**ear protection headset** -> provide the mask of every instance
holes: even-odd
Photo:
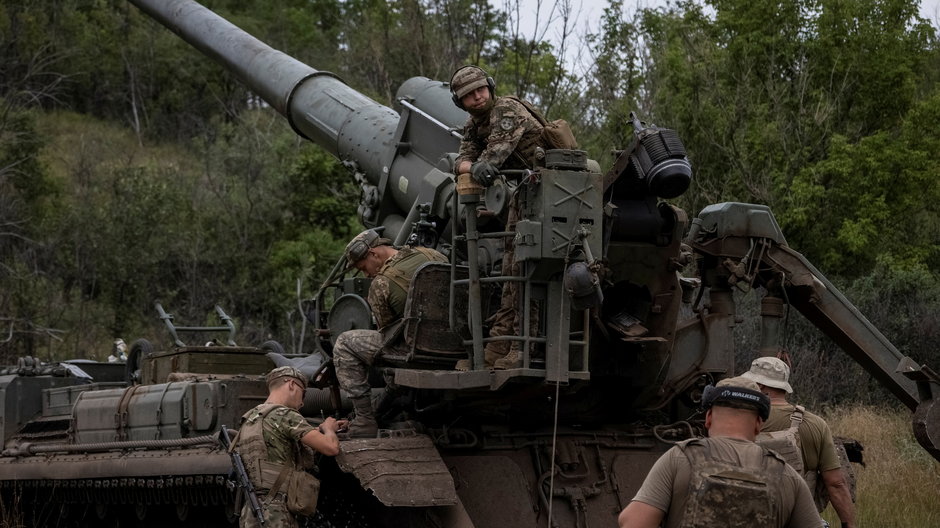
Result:
[[[376,231],[370,229],[364,232],[364,236],[354,239],[346,250],[347,260],[350,266],[358,262],[367,256],[370,249],[377,245],[377,241],[380,237]]]
[[[480,71],[485,78],[488,87],[492,96],[495,96],[495,88],[496,84],[494,79],[490,76],[480,67],[472,65],[464,65],[457,69],[452,75],[450,85],[452,96],[452,100],[455,105],[462,110],[466,110],[463,105],[460,97],[458,97],[454,89],[453,82],[455,76],[461,71],[465,69],[472,68]]]
[[[701,403],[702,408],[707,410],[717,403],[733,407],[753,409],[757,411],[762,420],[766,421],[769,417],[771,404],[769,397],[762,393],[741,387],[726,386],[718,387],[711,385],[707,385],[703,391]]]

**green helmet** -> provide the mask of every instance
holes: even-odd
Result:
[[[483,86],[488,86],[492,92],[495,88],[495,81],[482,69],[476,66],[464,66],[459,69],[453,74],[450,85],[455,103],[460,106],[460,100],[466,95]]]

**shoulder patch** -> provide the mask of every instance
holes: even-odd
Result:
[[[505,131],[512,131],[515,127],[515,121],[512,116],[505,116],[500,119],[499,124],[500,128]]]

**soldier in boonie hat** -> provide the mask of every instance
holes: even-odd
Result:
[[[843,526],[855,528],[855,509],[852,498],[853,478],[851,467],[846,460],[844,467],[838,450],[843,449],[841,441],[837,447],[830,428],[822,418],[801,406],[788,402],[786,397],[794,391],[789,383],[790,369],[787,363],[775,357],[760,357],[753,360],[749,370],[740,376],[758,383],[762,392],[768,395],[772,404],[770,416],[763,426],[758,442],[780,453],[795,467],[799,467],[815,500],[818,512],[824,509],[830,501]]]
[[[752,361],[750,370],[740,375],[743,377],[765,386],[784,390],[790,395],[793,391],[789,382],[790,368],[786,363],[775,357],[761,357]]]
[[[307,377],[298,369],[291,366],[282,366],[274,369],[269,372],[266,377],[266,384],[270,387],[276,380],[287,377],[297,380],[305,390],[307,387]]]

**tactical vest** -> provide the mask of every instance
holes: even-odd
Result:
[[[760,467],[743,467],[712,458],[710,444],[705,439],[694,439],[678,444],[691,464],[688,498],[679,528],[711,528],[717,526],[725,528],[742,528],[775,526],[775,516],[782,510],[778,499],[783,483],[783,476],[786,466],[785,462],[775,454],[765,449]]]
[[[799,433],[799,428],[803,421],[805,407],[797,405],[790,418],[790,427],[784,430],[769,432],[762,432],[757,435],[756,442],[766,448],[771,449],[777,453],[801,475],[804,475],[804,463],[802,455]]]
[[[390,282],[388,303],[398,319],[404,312],[410,282],[418,267],[427,262],[448,262],[438,251],[419,246],[400,250],[399,255],[380,269],[378,275],[386,277]]]
[[[258,492],[263,493],[270,489],[276,480],[284,466],[268,460],[268,451],[264,438],[263,423],[269,413],[284,406],[266,403],[260,406],[259,415],[251,420],[247,418],[254,410],[250,411],[243,416],[243,423],[235,439],[232,443],[231,449],[237,448],[242,457],[249,477]],[[292,469],[302,469],[297,467],[297,454],[296,445],[291,445],[293,454]]]
[[[807,469],[803,459],[799,432],[799,428],[804,420],[805,407],[797,405],[790,418],[791,422],[789,429],[771,432],[762,432],[756,437],[756,442],[766,448],[774,451],[778,454],[802,476],[813,496],[818,511],[822,512],[828,503],[828,494],[822,481],[817,471]]]

